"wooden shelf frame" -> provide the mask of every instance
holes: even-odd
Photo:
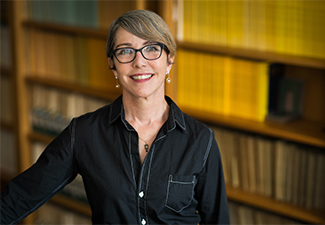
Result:
[[[196,51],[223,55],[248,59],[250,60],[265,61],[273,62],[306,67],[321,69],[325,69],[325,59],[310,58],[301,56],[296,56],[284,54],[254,50],[242,48],[236,48],[218,45],[215,45],[196,43],[181,41],[177,42],[178,49],[183,49]]]
[[[102,29],[96,28],[89,28],[79,27],[68,25],[62,24],[58,24],[47,22],[43,22],[30,20],[26,20],[21,24],[26,28],[32,28],[50,31],[58,33],[64,33],[70,35],[78,35],[101,39],[106,40],[108,30],[106,31]]]
[[[191,110],[181,108],[184,112],[204,122],[213,123],[233,128],[298,142],[301,143],[325,148],[324,125],[318,124],[310,121],[298,120],[286,125],[270,123],[259,123],[236,118]],[[222,46],[185,42],[178,42],[178,48],[211,53],[243,58],[252,60],[276,62],[293,65],[321,69],[325,69],[325,60],[315,59],[268,52]],[[269,211],[278,214],[301,220],[310,223],[325,223],[324,214],[299,208],[293,205],[278,202],[270,198],[260,196],[228,186],[227,187],[227,196],[231,200]],[[87,28],[80,28],[67,25],[39,22],[27,20],[20,23],[24,28],[41,29],[71,35],[79,35],[106,40],[107,31],[103,30]],[[95,97],[111,100],[115,99],[120,94],[111,93],[107,90],[90,89],[89,87],[83,87],[65,82],[51,80],[32,76],[24,77],[24,83],[37,84],[53,87],[72,92],[76,92]],[[91,216],[90,207],[63,196],[57,195],[50,200],[53,202],[67,208]],[[45,143],[49,143],[55,138],[35,132],[29,132],[28,135],[29,142],[36,141],[40,141]],[[22,71],[19,71],[20,76]]]
[[[204,122],[225,126],[250,132],[257,133],[277,138],[285,139],[304,144],[325,148],[325,124],[315,122],[302,119],[298,119],[286,124],[281,124],[273,122],[257,122],[239,118],[206,112],[199,112],[201,111],[180,107],[184,112],[195,118]],[[52,87],[71,92],[81,93],[85,95],[112,101],[118,97],[121,93],[117,92],[111,92],[108,90],[103,90],[81,86],[76,84],[72,84],[67,82],[53,80],[44,78],[29,76],[25,78],[27,82],[33,84],[39,84]]]
[[[325,124],[309,121],[302,119],[298,119],[294,121],[290,122],[286,124],[281,124],[273,122],[257,122],[239,118],[206,112],[180,107],[182,111],[191,116],[199,120],[207,123],[219,125],[241,130],[245,131],[259,134],[292,141],[313,146],[316,146],[321,148],[325,148]]]
[[[232,187],[231,185],[226,185],[228,199],[237,202],[241,203],[264,210],[273,213],[303,221],[308,223],[319,224],[325,224],[325,212],[321,212],[307,209],[290,204],[277,201],[271,198],[267,197],[241,190],[242,189]],[[57,195],[52,198],[52,200],[61,205],[69,208],[89,215],[88,206],[84,204],[69,198]],[[55,137],[35,132],[31,132],[29,136],[30,141],[37,141],[42,142],[47,144],[51,142]]]
[[[236,57],[244,58],[252,60],[263,61],[267,61],[306,67],[321,69],[325,69],[325,59],[321,59],[290,55],[249,49],[241,48],[237,48],[218,45],[214,45],[197,43],[182,41],[177,41],[177,45],[179,49],[185,49],[189,50],[219,54]],[[102,29],[77,27],[66,25],[50,23],[41,22],[37,21],[27,20],[23,22],[24,27],[34,28],[52,31],[54,32],[65,33],[72,35],[81,35],[106,40],[107,35],[107,31]]]
[[[56,88],[70,92],[74,92],[97,98],[100,98],[106,100],[112,101],[122,94],[121,90],[111,91],[108,89],[104,89],[92,88],[88,86],[82,86],[75,83],[71,83],[63,81],[56,80],[34,76],[26,76],[25,79],[27,83],[32,84],[38,84],[42,85]]]
[[[264,210],[280,215],[298,220],[312,224],[325,224],[325,212],[316,211],[307,209],[290,204],[277,201],[271,198],[262,196],[235,188],[229,185],[226,185],[228,199],[231,200]]]

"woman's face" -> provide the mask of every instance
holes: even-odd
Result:
[[[158,94],[164,94],[164,86],[166,75],[170,70],[173,65],[167,62],[167,54],[164,49],[160,58],[155,60],[147,60],[142,56],[140,52],[136,52],[136,57],[132,62],[126,63],[122,63],[118,62],[114,55],[113,59],[109,58],[108,59],[111,68],[115,65],[116,70],[113,70],[114,76],[117,76],[123,88],[123,95],[132,95],[128,97],[154,97]],[[123,28],[119,28],[116,34],[116,41],[114,49],[128,47],[138,49],[150,44],[156,44],[140,38],[130,33]],[[173,63],[173,58],[168,61]]]

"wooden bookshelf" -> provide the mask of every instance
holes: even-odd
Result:
[[[58,24],[46,22],[35,21],[29,20],[25,20],[27,21],[23,21],[22,25],[26,28],[32,28],[50,31],[60,33],[74,35],[78,35],[85,36],[93,38],[97,38],[106,40],[107,34],[108,31],[91,28],[75,27],[70,25]]]
[[[1,67],[0,72],[1,76],[6,77],[10,77],[11,76],[11,72],[10,69],[5,68]]]
[[[26,82],[30,84],[38,84],[46,86],[52,87],[71,92],[81,93],[82,94],[91,96],[97,98],[99,98],[107,100],[112,101],[122,94],[121,89],[117,90],[101,90],[97,88],[91,88],[86,86],[82,86],[74,83],[70,83],[62,81],[49,79],[48,78],[44,78],[33,76],[26,76]]]
[[[8,76],[12,77],[14,89],[15,109],[16,114],[15,117],[15,123],[12,128],[15,132],[17,129],[18,153],[19,169],[20,173],[31,165],[31,151],[30,147],[32,142],[40,142],[49,144],[55,137],[32,131],[30,120],[30,112],[28,94],[33,85],[39,85],[73,93],[77,93],[99,99],[102,99],[111,101],[115,99],[122,93],[120,89],[103,89],[84,86],[69,82],[38,77],[34,74],[26,74],[27,60],[25,60],[26,52],[35,54],[35,49],[31,49],[31,46],[27,44],[25,39],[32,31],[49,31],[54,34],[64,35],[104,41],[106,40],[108,29],[98,28],[87,28],[78,26],[31,20],[26,17],[26,6],[26,1],[12,1],[7,4],[9,8],[7,16],[0,15],[3,21],[5,19],[12,32],[12,41],[13,69],[9,71],[1,67],[1,76]],[[90,217],[92,212],[87,204],[79,202],[62,195],[58,194],[51,199],[50,201],[62,207]],[[128,5],[115,1],[118,7],[114,7],[114,13],[120,13],[128,9],[134,9],[147,8],[153,11],[157,9],[157,3],[152,1],[141,0],[137,0]],[[37,211],[21,222],[23,224],[32,224],[35,222]],[[1,122],[1,127],[8,128],[12,126],[5,123]]]
[[[184,41],[177,41],[178,48],[180,48],[202,52],[217,54],[230,56],[248,59],[252,60],[267,61],[292,65],[307,67],[321,69],[325,69],[325,60],[321,59],[312,58],[296,56],[276,53],[272,52],[268,52],[241,48],[236,48],[217,45],[213,45],[197,43],[193,43]]]
[[[12,124],[6,121],[1,121],[0,124],[1,129],[10,130],[8,131],[13,131],[14,128]]]
[[[229,47],[228,45],[216,44],[207,44],[208,40],[216,43],[216,40],[206,38],[200,43],[201,36],[193,33],[198,30],[203,31],[219,32],[222,28],[211,29],[205,27],[199,19],[202,19],[212,24],[217,21],[212,18],[215,15],[203,15],[199,12],[194,12],[198,3],[190,2],[186,9],[192,9],[185,12],[185,7],[182,1],[173,4],[168,1],[164,6],[173,12],[166,16],[175,38],[176,38],[178,50],[184,50],[200,54],[204,53],[259,62],[280,63],[285,65],[285,76],[294,77],[305,81],[305,102],[303,116],[300,118],[284,124],[273,122],[260,122],[204,111],[191,106],[191,108],[180,105],[181,110],[190,116],[212,126],[217,125],[239,131],[251,133],[277,140],[279,139],[292,142],[303,146],[305,145],[325,149],[325,106],[324,102],[325,76],[325,58],[320,58],[306,57],[298,55],[285,54],[269,51],[257,50],[241,47]],[[312,224],[325,224],[325,219],[324,212],[299,207],[293,204],[285,203],[277,201],[272,197],[267,197],[263,196],[226,185],[228,199],[232,201],[236,202],[279,215]],[[180,81],[177,79],[177,65],[183,63],[177,60],[172,71],[172,82],[167,89],[169,94],[172,98],[177,100],[177,88]],[[223,34],[219,36],[215,34],[217,39],[226,43],[225,36],[227,31],[223,30]],[[226,20],[216,16],[219,23],[227,24]],[[230,31],[231,35],[238,35],[238,40],[244,29],[239,31],[234,34]],[[188,12],[192,12],[194,15],[189,23],[185,18],[190,18]],[[196,71],[194,76],[204,76]],[[239,21],[231,17],[230,22]],[[208,3],[203,3],[206,10]],[[181,17],[187,12],[187,17]],[[210,7],[216,7],[217,3]],[[228,4],[223,3],[217,6]],[[178,19],[171,20],[171,17]],[[188,79],[191,79],[190,72]],[[186,40],[196,40],[195,42]],[[194,17],[199,20],[197,22]],[[186,57],[182,60],[186,61]]]
[[[48,144],[56,137],[48,135],[33,131],[28,134],[28,137],[31,142],[32,141],[41,142],[45,144]]]
[[[24,33],[33,30],[45,30],[59,34],[77,36],[106,40],[107,30],[78,27],[39,21],[27,20],[20,14],[24,9],[21,1],[12,1],[10,10],[5,17],[1,16],[11,26],[13,33],[13,63],[14,67],[11,71],[1,68],[1,76],[8,76],[13,77],[15,105],[15,124],[11,125],[1,122],[1,127],[5,129],[11,129],[16,132],[19,152],[19,172],[31,165],[29,144],[33,142],[42,142],[46,144],[50,143],[54,137],[32,131],[29,119],[29,109],[27,96],[28,88],[35,84],[55,88],[66,91],[80,93],[84,95],[112,101],[121,94],[120,90],[102,90],[67,82],[40,77],[35,74],[25,74],[26,63],[25,58]],[[283,139],[320,148],[325,148],[325,128],[324,119],[320,121],[301,118],[286,124],[280,124],[268,122],[258,122],[180,107],[184,112],[191,116],[208,124],[215,124],[234,129],[250,132],[275,138]],[[325,74],[325,60],[312,58],[239,48],[232,48],[227,46],[177,41],[178,49],[183,49],[241,58],[256,61],[262,61],[277,62],[293,66],[315,69]],[[324,212],[304,209],[291,204],[279,202],[273,199],[238,189],[227,185],[227,195],[230,200],[251,206],[280,215],[309,223],[325,224]],[[173,12],[175,1],[170,0],[160,1],[156,4],[150,1],[137,0],[137,7],[142,8],[149,6],[158,11],[164,17],[171,29],[172,33],[176,36],[177,30]],[[73,200],[61,195],[56,195],[50,200],[54,203],[87,216],[92,216],[88,205]],[[172,83],[166,87],[167,92],[173,99],[177,100],[177,77],[175,73],[177,66],[177,62],[172,70]],[[33,223],[33,218],[28,218],[25,223]],[[6,180],[10,180],[1,174]],[[324,99],[320,97],[316,99]]]
[[[241,190],[242,189],[235,188],[230,185],[226,185],[228,199],[231,200],[248,205],[277,214],[287,217],[294,218],[312,224],[324,224],[325,222],[324,212],[317,211],[313,210],[310,210],[296,206],[294,206],[291,204],[280,202],[267,197]]]
[[[183,112],[199,120],[207,123],[211,123],[232,128],[255,133],[288,140],[319,147],[325,148],[325,124],[319,123],[317,122],[300,119],[290,122],[286,124],[280,124],[272,122],[260,122],[252,121],[235,117],[228,116],[206,112],[198,111],[191,109],[181,108]]]

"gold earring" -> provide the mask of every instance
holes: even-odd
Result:
[[[169,85],[171,82],[171,78],[169,76],[169,72],[167,72],[167,76],[166,81]]]
[[[121,87],[120,86],[118,79],[118,78],[119,77],[115,76],[116,85],[114,86],[117,88]]]

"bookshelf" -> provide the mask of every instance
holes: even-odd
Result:
[[[263,137],[318,149],[320,155],[325,154],[325,101],[324,97],[325,79],[325,58],[320,51],[315,49],[310,36],[306,35],[307,42],[302,43],[300,33],[304,29],[314,34],[315,42],[319,41],[318,37],[324,34],[324,28],[318,25],[323,19],[317,15],[325,11],[325,5],[306,1],[213,1],[167,1],[165,5],[171,12],[167,21],[176,39],[178,48],[178,56],[182,53],[185,57],[176,57],[176,63],[172,71],[172,85],[167,86],[167,93],[177,100],[182,111],[195,118],[208,124]],[[212,55],[216,58],[227,58],[243,60],[254,62],[280,63],[285,65],[285,75],[299,79],[304,80],[305,84],[303,114],[301,118],[288,123],[280,123],[265,121],[258,121],[211,111],[198,104],[194,106],[181,99],[186,96],[190,99],[196,98],[202,92],[207,93],[208,86],[201,87],[202,79],[207,79],[206,85],[218,79],[204,73],[211,67],[201,60],[205,55]],[[227,196],[230,201],[257,208],[278,215],[284,216],[304,223],[325,224],[324,212],[325,208],[321,209],[310,209],[290,203],[277,200],[274,196],[265,196],[245,190],[227,183]],[[179,87],[183,88],[187,86],[191,87],[184,96]],[[189,65],[196,64],[188,70],[194,70],[195,72],[186,71],[184,64]],[[209,61],[214,67],[223,66],[217,62]],[[308,22],[298,25],[302,18],[306,18]],[[310,49],[306,51],[306,46],[314,49],[314,53]],[[193,78],[195,86],[190,82]],[[290,29],[291,35],[285,29]],[[196,56],[195,60],[190,58]],[[194,67],[200,69],[195,71]],[[324,38],[321,44],[324,45]]]
[[[12,49],[13,47],[11,39],[12,35],[11,24],[9,13],[10,8],[8,2],[1,2],[0,38],[1,42],[0,65],[0,91],[1,89],[0,97],[1,107],[0,116],[0,120],[1,147],[0,145],[1,161],[0,163],[1,167],[1,190],[6,183],[14,177],[18,173],[17,168],[16,153],[17,149],[14,143],[15,143],[16,134],[15,129],[16,125],[14,116],[15,98],[13,98],[13,88],[14,84],[13,73],[13,69],[12,65],[13,61]]]
[[[1,2],[1,21],[9,26],[11,38],[10,48],[7,53],[12,55],[12,68],[1,65],[1,77],[10,79],[12,84],[13,110],[13,123],[1,119],[1,129],[12,131],[17,139],[17,174],[28,168],[33,162],[34,151],[33,147],[34,143],[49,144],[55,136],[33,130],[31,108],[36,96],[44,93],[37,93],[33,96],[37,88],[51,91],[45,95],[51,95],[57,102],[61,99],[56,97],[61,95],[74,101],[83,102],[85,106],[84,110],[88,110],[106,102],[111,102],[121,94],[121,89],[116,90],[114,77],[109,70],[105,52],[106,38],[109,25],[117,17],[124,12],[136,9],[149,9],[157,12],[159,2],[142,0],[118,1],[111,1],[5,1],[6,10],[4,10],[4,2]],[[88,204],[74,200],[64,195],[58,194],[51,199],[49,203],[65,210],[90,219],[91,213]],[[45,206],[22,221],[22,224],[33,224],[38,221],[38,211],[42,214],[50,207]],[[13,176],[1,170],[1,184],[5,185]],[[48,100],[51,111],[60,104]],[[74,73],[74,77],[55,76],[60,73],[64,74]],[[93,81],[91,74],[100,74]],[[77,73],[87,77],[76,77]],[[69,116],[76,112],[72,109]],[[76,57],[64,56],[69,54]],[[64,61],[70,61],[70,65]]]
[[[325,78],[325,58],[308,55],[295,54],[283,51],[275,51],[268,47],[255,49],[250,46],[244,47],[237,43],[231,46],[224,43],[209,43],[205,40],[199,41],[188,40],[180,38],[179,34],[183,28],[180,24],[184,13],[181,9],[182,1],[171,0],[155,1],[136,0],[127,2],[110,1],[114,6],[114,10],[107,8],[112,14],[112,18],[106,18],[109,21],[125,11],[142,8],[150,9],[157,12],[165,19],[178,43],[178,49],[193,52],[197,54],[207,53],[221,57],[225,56],[255,62],[264,62],[281,63],[286,65],[286,71],[294,76],[307,80],[306,100],[308,104],[304,106],[304,117],[287,124],[280,124],[269,122],[260,122],[196,109],[180,105],[183,111],[193,117],[209,124],[217,125],[241,131],[319,148],[324,150],[325,146],[325,96],[324,92]],[[112,101],[121,93],[114,88],[114,80],[103,78],[108,85],[107,89],[72,80],[54,78],[40,73],[30,68],[31,60],[40,58],[39,51],[30,44],[34,34],[50,34],[50,36],[69,37],[72,42],[79,38],[87,41],[91,39],[101,47],[105,41],[109,22],[101,23],[95,26],[86,26],[74,25],[47,20],[41,21],[34,17],[28,17],[29,10],[27,1],[12,1],[8,3],[9,13],[1,14],[1,20],[5,17],[11,29],[12,37],[12,69],[8,69],[1,66],[1,76],[10,77],[13,86],[14,110],[14,123],[9,123],[1,120],[1,128],[13,131],[18,142],[17,151],[18,172],[22,172],[32,164],[32,143],[38,142],[46,144],[53,140],[53,136],[34,131],[31,124],[30,115],[30,110],[32,103],[32,91],[36,85],[67,93],[75,93],[84,96],[107,101]],[[307,223],[325,224],[324,210],[318,210],[308,209],[288,203],[278,201],[271,197],[262,196],[258,194],[245,191],[227,184],[227,193],[229,200],[260,209],[271,213]],[[61,195],[52,197],[51,202],[58,206],[87,216],[91,214],[89,206]],[[172,83],[166,86],[166,93],[177,101],[178,95],[178,86],[180,81],[177,74],[182,60],[176,57],[177,61],[171,72]],[[33,214],[22,222],[26,224],[33,224],[37,215]],[[12,177],[1,171],[2,182],[7,182]],[[209,1],[202,1],[206,11],[209,7]],[[211,1],[221,6],[228,1]],[[319,29],[314,27],[311,31]],[[230,24],[237,23],[233,20]],[[226,16],[224,12],[219,14]],[[103,3],[106,1],[97,1]]]

